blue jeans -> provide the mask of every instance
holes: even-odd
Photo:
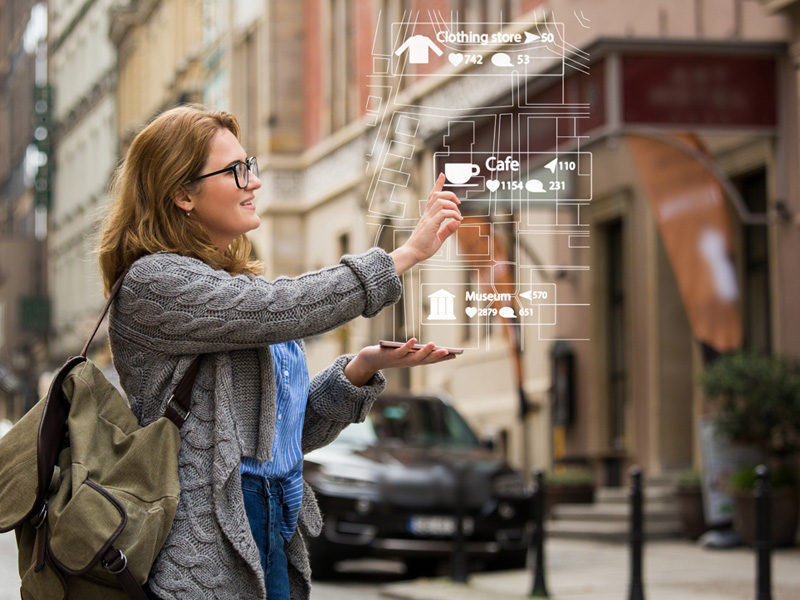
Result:
[[[242,475],[242,488],[245,508],[255,542],[259,550],[269,600],[289,600],[288,562],[284,550],[284,541],[280,529],[283,510],[282,491],[280,484],[275,480],[249,475]]]

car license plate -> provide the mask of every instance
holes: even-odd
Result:
[[[422,536],[432,536],[451,537],[455,535],[456,529],[456,519],[451,516],[414,516],[409,519],[408,526],[410,532],[415,535]],[[467,536],[473,531],[473,522],[472,518],[468,517],[464,519],[464,531]]]

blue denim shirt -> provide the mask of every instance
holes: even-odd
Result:
[[[283,517],[281,525],[282,536],[289,542],[295,530],[303,492],[302,470],[303,460],[301,440],[309,389],[309,377],[304,355],[299,345],[293,341],[270,346],[274,368],[277,394],[276,401],[276,422],[271,461],[262,463],[251,457],[243,457],[241,461],[241,473],[255,475],[278,480],[283,488]]]

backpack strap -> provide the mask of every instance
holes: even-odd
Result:
[[[191,393],[200,364],[203,355],[198,355],[189,367],[177,385],[172,395],[168,401],[164,412],[164,416],[174,423],[179,431],[191,413]],[[180,413],[176,408],[180,408]]]
[[[105,305],[96,323],[92,332],[86,342],[79,356],[86,357],[90,345],[99,329],[101,324],[109,310],[121,286],[128,269],[127,268],[117,280],[112,287]]]
[[[127,559],[122,552],[112,545],[104,554],[101,561],[102,566],[110,573],[117,577],[117,581],[131,600],[148,600],[147,594],[134,578],[127,566]]]
[[[165,408],[164,415],[180,429],[191,414],[191,407],[190,396],[199,367],[202,355],[199,355],[191,364],[182,378],[177,385]],[[92,342],[120,289],[128,270],[127,268],[112,286],[105,305],[96,323],[79,356],[86,358],[89,346]]]

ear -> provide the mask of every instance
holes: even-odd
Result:
[[[187,193],[183,187],[179,187],[178,190],[173,193],[172,198],[173,201],[179,209],[185,212],[190,212],[194,208],[194,204],[191,195]]]

